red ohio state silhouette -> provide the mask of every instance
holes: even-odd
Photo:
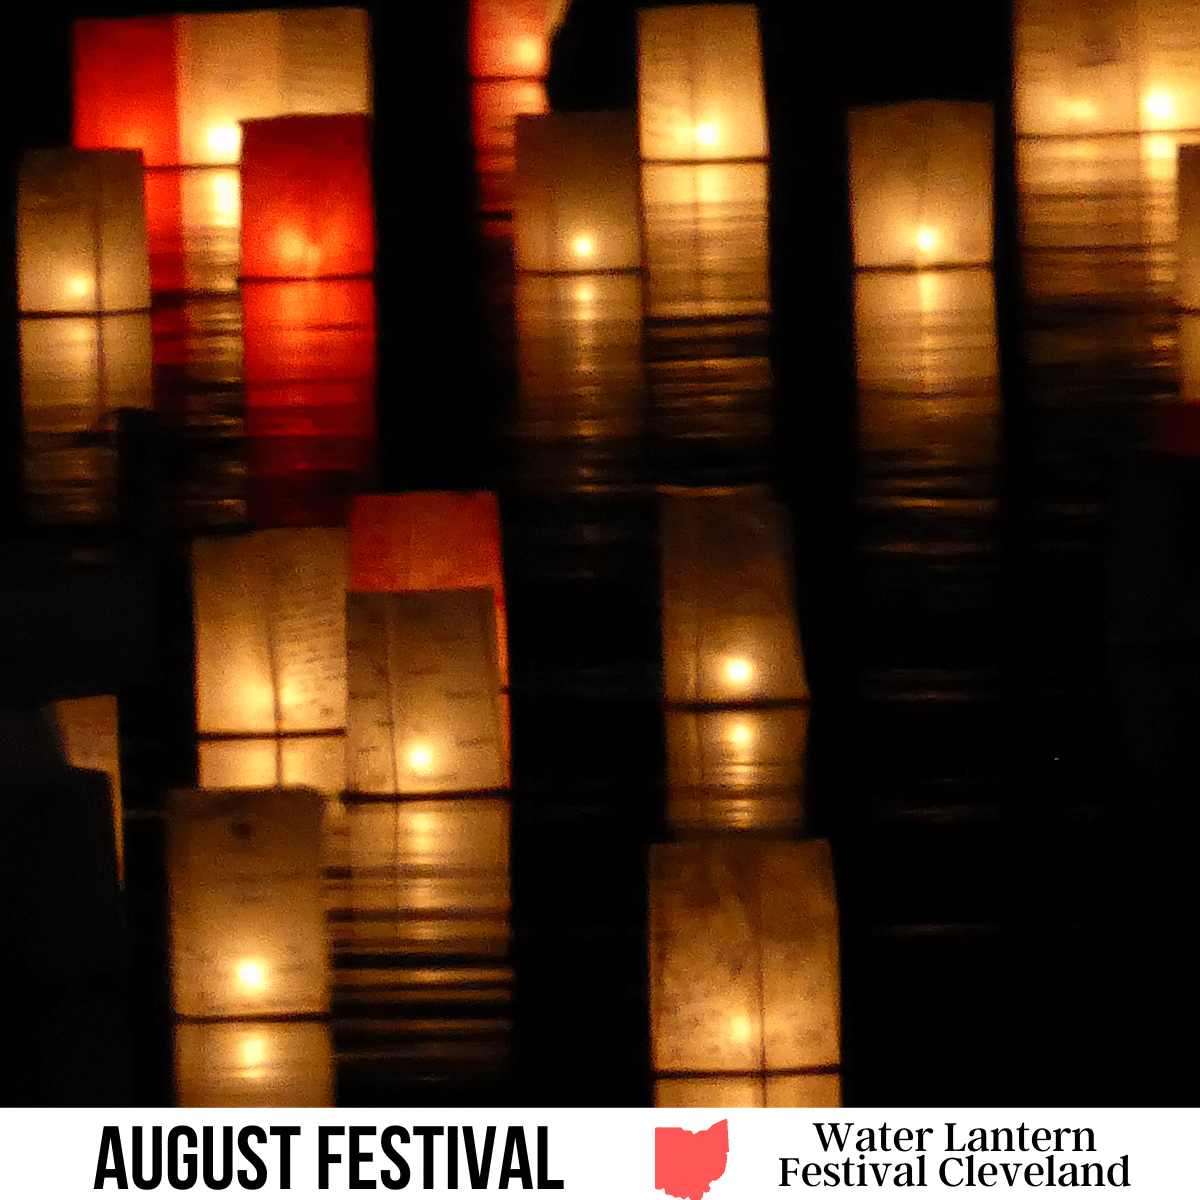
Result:
[[[655,1186],[678,1200],[701,1200],[713,1182],[725,1173],[728,1153],[728,1119],[718,1122],[706,1130],[693,1132],[677,1127],[661,1127],[655,1129]]]

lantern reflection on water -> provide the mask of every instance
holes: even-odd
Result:
[[[923,461],[956,471],[986,471],[994,464],[997,435],[997,354],[992,256],[991,159],[991,112],[987,105],[939,102],[918,103],[850,110],[849,125],[861,440],[868,458],[912,466]]]
[[[653,1068],[659,1077],[659,1101],[696,1103],[706,1090],[718,1087],[721,1103],[734,1103],[746,1076],[759,1077],[743,1100],[752,1100],[769,1078],[775,1101],[794,1101],[806,1091],[824,1102],[830,1085],[780,1087],[772,1076],[782,1072],[831,1076],[840,1060],[837,906],[828,844],[820,841],[788,842],[721,839],[652,847],[650,895],[651,1030]]]
[[[266,1016],[325,1012],[328,1007],[328,972],[320,849],[323,800],[315,791],[274,789],[261,791],[171,792],[168,831],[168,869],[171,897],[172,972],[175,1012],[182,1017]]]
[[[1200,400],[1200,146],[1180,147],[1178,165],[1178,202],[1179,210],[1177,252],[1177,295],[1180,308],[1180,375],[1183,400]]]
[[[180,1022],[175,1029],[176,1104],[180,1107],[224,1108],[229,1107],[331,1107],[334,1096],[332,1054],[328,1025],[315,1021],[225,1021],[198,1023]]]

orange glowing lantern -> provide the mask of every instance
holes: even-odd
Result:
[[[219,1021],[198,1023],[182,1022],[175,1028],[176,1103],[181,1107],[220,1108],[331,1107],[334,1093],[331,1037],[327,1024],[317,1021]]]
[[[168,833],[168,869],[171,899],[171,955],[175,1012],[182,1017],[243,1017],[320,1013],[328,1010],[328,965],[321,858],[322,797],[314,791],[282,790],[171,793]]]
[[[515,259],[518,270],[540,272],[630,270],[640,268],[642,259],[638,209],[636,129],[627,114],[594,112],[516,118],[516,167],[513,223]]]
[[[406,494],[357,496],[354,501],[350,538],[350,590],[356,592],[418,592],[483,588],[491,591],[495,599],[495,625],[501,686],[507,688],[508,678],[505,599],[499,513],[496,497],[491,493],[416,492]]]
[[[920,102],[850,110],[849,129],[861,439],[866,454],[913,461],[932,455],[961,469],[988,469],[997,453],[998,372],[992,249],[992,118],[989,106],[969,103]]]
[[[738,838],[654,846],[651,853],[650,904],[651,1038],[653,1064],[658,1080],[660,1104],[694,1088],[692,1105],[706,1089],[725,1103],[790,1102],[810,1095],[809,1102],[830,1100],[828,1084],[812,1087],[780,1086],[778,1073],[831,1075],[840,1063],[840,1000],[837,903],[829,846],[823,841],[781,842]],[[756,1086],[739,1093],[737,1076],[757,1077]]]

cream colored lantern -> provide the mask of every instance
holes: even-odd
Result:
[[[325,1012],[328,1008],[328,961],[321,860],[322,797],[316,791],[274,789],[257,791],[183,791],[170,793],[168,837],[168,873],[170,885],[172,978],[175,1012],[184,1017],[251,1017]]]
[[[333,1057],[329,1026],[319,1021],[223,1021],[198,1023],[182,1022],[174,1028],[176,1105],[186,1108],[266,1108],[331,1107],[334,1099]]]
[[[849,121],[851,197],[855,268],[855,306],[861,446],[869,457],[910,462],[933,459],[940,465],[985,471],[995,463],[998,432],[998,372],[992,251],[992,165],[991,112],[987,105],[945,102],[917,103],[850,110]]]
[[[654,846],[650,857],[650,964],[652,1060],[656,1075],[679,1077],[833,1070],[840,1061],[838,935],[837,906],[829,845],[823,841],[787,842],[737,838]]]
[[[18,188],[17,264],[23,401],[26,430],[33,433],[70,433],[94,429],[114,409],[151,407],[150,337],[148,256],[140,155],[131,151],[82,151],[63,149],[30,152],[22,162]]]
[[[347,535],[343,529],[264,530],[248,535],[197,539],[193,545],[193,592],[196,656],[197,727],[201,736],[339,733],[345,725],[345,597],[347,574]]]
[[[789,565],[791,552],[782,511],[757,488],[690,493],[684,491],[663,495],[661,523],[664,687],[667,704],[684,705],[807,700],[808,694],[796,624]]]
[[[520,388],[519,424],[522,432],[540,439],[636,437],[643,430],[642,327],[642,283],[639,273],[519,275],[515,286]]]
[[[629,270],[639,269],[642,261],[637,178],[637,135],[632,117],[624,113],[567,113],[539,116],[519,116],[516,120],[516,169],[513,214],[514,251],[517,270],[543,272]]]
[[[54,715],[62,739],[66,760],[70,766],[105,772],[109,778],[119,879],[124,882],[124,842],[117,698],[113,696],[96,696],[58,701],[54,706]]]
[[[350,593],[347,612],[348,679],[347,784],[353,792],[385,794],[487,791],[507,786],[507,755],[496,647],[494,594],[486,588],[386,594]]]

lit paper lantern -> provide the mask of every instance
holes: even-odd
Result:
[[[176,1104],[185,1108],[271,1108],[332,1107],[334,1097],[332,1046],[328,1025],[317,1021],[224,1021],[199,1023],[181,1022],[174,1031]]]
[[[153,254],[155,289],[236,289],[238,253],[240,121],[289,115],[365,113],[372,109],[368,19],[364,9],[333,8],[192,14],[163,18],[93,19],[77,21],[74,27],[74,139],[79,148],[127,147],[144,150],[147,165],[146,190]]]
[[[200,740],[198,747],[198,785],[206,789],[294,788],[299,787],[314,789],[333,798],[345,788],[345,739],[343,735],[264,738],[242,737]]]
[[[347,778],[349,790],[362,793],[397,794],[486,791],[507,786],[507,755],[495,637],[493,592],[481,588],[390,594],[350,593],[347,610],[348,679]]]
[[[508,682],[505,598],[498,503],[493,493],[416,492],[407,494],[358,496],[354,499],[350,541],[350,590],[357,592],[419,592],[481,588],[490,589],[495,597],[495,622],[500,678],[505,688]]]
[[[58,701],[54,704],[54,715],[60,733],[67,762],[73,767],[104,772],[109,777],[118,872],[120,879],[124,880],[123,825],[117,697],[113,696],[96,696]]]
[[[650,967],[652,1060],[656,1074],[703,1075],[730,1072],[758,1074],[835,1067],[840,1062],[838,935],[837,906],[829,847],[822,840],[793,843],[738,838],[654,846],[650,857]]]
[[[732,489],[713,493],[664,495],[661,526],[664,688],[668,704],[718,704],[807,699],[808,694],[797,630],[789,566],[791,550],[781,509],[756,489]]]
[[[985,470],[995,463],[998,432],[998,372],[992,249],[992,175],[991,110],[985,105],[941,101],[850,110],[849,120],[850,164],[861,443],[868,456],[909,463],[932,459],[936,465]]]
[[[244,278],[299,279],[369,275],[374,271],[374,207],[371,178],[369,120],[363,115],[280,117],[243,122],[242,179],[241,272]]]
[[[806,1073],[753,1076],[733,1076],[693,1077],[658,1079],[655,1085],[655,1108],[841,1108],[841,1077],[834,1073]]]
[[[808,720],[808,707],[798,705],[765,707],[668,711],[666,716],[669,784],[669,819],[673,829],[776,830],[798,826],[801,820],[804,773],[804,751]]]
[[[548,275],[523,273],[517,278],[516,297],[520,391],[519,419],[522,431],[539,438],[590,437],[631,437],[641,432],[643,424],[642,331],[642,284],[637,273]]]
[[[168,836],[168,872],[170,884],[172,974],[175,1012],[184,1017],[242,1017],[325,1012],[328,1008],[328,964],[321,862],[322,797],[314,791],[280,789],[257,791],[183,791],[170,793]]]
[[[518,270],[551,272],[637,269],[642,265],[638,208],[636,131],[631,117],[623,113],[592,112],[516,118],[516,167],[513,225],[515,259]]]
[[[197,727],[201,735],[270,735],[340,731],[345,724],[345,606],[347,543],[345,531],[336,529],[267,530],[237,537],[197,539],[193,545],[193,592],[196,658]]]
[[[94,429],[107,414],[119,408],[148,408],[151,404],[149,276],[140,155],[125,151],[86,152],[66,149],[30,152],[21,164],[18,195],[17,264],[23,399],[26,429],[31,432],[76,432]]]
[[[649,160],[694,161],[765,158],[768,152],[761,49],[756,9],[751,5],[699,5],[639,10],[639,120],[642,158]]]

